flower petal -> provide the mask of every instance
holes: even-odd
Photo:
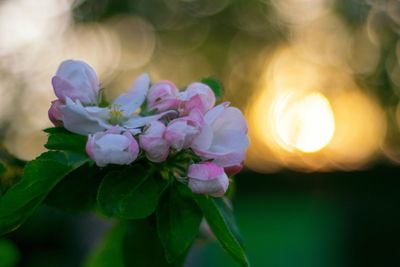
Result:
[[[156,121],[167,115],[175,115],[177,111],[171,110],[162,113],[150,116],[134,116],[124,123],[124,127],[125,127],[128,129],[133,129],[137,128],[142,127],[152,122],[152,121]]]
[[[155,162],[161,162],[165,160],[168,156],[169,152],[169,146],[167,141],[163,137],[166,127],[164,124],[158,121],[152,121],[142,135],[139,136],[139,142],[142,149],[146,151],[146,155],[149,160]]]
[[[56,126],[62,126],[62,115],[60,111],[60,107],[62,104],[63,103],[59,100],[55,100],[51,102],[51,106],[48,111],[48,116],[51,122]]]
[[[150,83],[150,79],[148,74],[144,73],[137,78],[134,82],[132,86],[127,93],[120,95],[112,104],[119,105],[124,112],[126,117],[130,116],[142,105],[146,98],[147,93],[149,89]]]
[[[98,112],[91,112],[87,110],[87,108],[83,107],[79,100],[75,102],[68,97],[67,96],[65,105],[60,105],[60,110],[62,114],[62,120],[65,128],[70,131],[76,133],[83,135],[86,135],[102,131],[111,127],[105,120],[101,118],[100,114],[103,115],[104,111],[100,107],[96,111]]]
[[[189,165],[188,173],[189,181],[188,185],[194,193],[203,194],[207,194],[216,197],[222,197],[225,193],[229,185],[229,180],[223,169],[219,166],[213,163],[209,162],[201,162],[203,163]]]
[[[200,110],[203,114],[207,111],[211,109],[215,104],[216,99],[214,93],[208,85],[198,82],[196,82],[189,85],[185,91],[181,92],[178,96],[181,101],[182,106],[184,113],[188,114],[191,110],[196,109]]]
[[[147,98],[147,105],[148,111],[156,110],[157,112],[161,112],[172,109],[178,109],[180,102],[181,101],[177,98],[178,92],[176,85],[169,81],[160,81],[150,87]]]
[[[67,96],[73,100],[78,100],[82,103],[87,104],[96,104],[97,102],[99,91],[99,80],[96,73],[92,67],[86,63],[82,61],[76,60],[66,60],[61,63],[55,75],[52,79],[52,83],[54,91],[57,96],[61,101],[65,101]]]
[[[213,163],[209,162],[202,162],[204,163],[194,164],[190,165],[188,171],[188,177],[206,181],[215,179],[215,177],[217,177],[223,174],[225,170],[221,167]]]
[[[221,116],[229,105],[231,103],[227,102],[224,102],[216,106],[210,110],[204,115],[204,119],[206,122],[207,123],[211,125],[217,118]]]
[[[123,165],[132,163],[137,157],[139,152],[139,148],[137,142],[129,132],[120,132],[124,130],[118,127],[114,127],[104,132],[99,132],[89,136],[86,146],[86,150],[90,158],[94,160],[98,166],[102,167],[108,164],[116,164]]]
[[[238,165],[242,162],[246,151],[249,144],[249,140],[247,136],[247,124],[243,115],[239,109],[232,107],[228,107],[226,102],[217,106],[206,113],[204,118],[205,122],[202,128],[202,132],[193,140],[192,148],[195,153],[202,158],[212,160],[222,167]]]

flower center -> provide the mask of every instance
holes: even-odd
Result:
[[[119,105],[113,105],[110,109],[109,113],[110,117],[110,118],[109,122],[114,125],[122,125],[122,124],[125,120],[125,118],[123,114],[124,112],[120,107]]]

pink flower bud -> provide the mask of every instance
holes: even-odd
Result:
[[[110,164],[127,165],[133,162],[137,158],[139,151],[139,147],[136,141],[130,132],[122,132],[120,128],[115,127],[103,132],[98,132],[93,135],[89,135],[88,140],[86,146],[86,151],[91,159],[95,161],[97,165],[101,167]]]
[[[168,142],[171,147],[178,151],[185,149],[190,147],[192,142],[196,135],[200,132],[201,122],[202,117],[197,110],[193,110],[189,116],[178,118],[171,121],[168,125],[165,132],[164,137]]]
[[[172,82],[168,81],[162,81],[153,85],[150,89],[147,97],[148,103],[148,111],[155,110],[161,112],[172,109],[177,109],[180,102],[177,97],[178,93],[178,89]]]
[[[156,162],[160,162],[165,161],[168,156],[169,152],[169,147],[168,142],[164,139],[164,135],[166,128],[164,124],[159,121],[151,121],[148,125],[143,134],[139,136],[139,142],[141,147],[146,153],[147,158],[151,161]]]
[[[229,183],[228,177],[225,173],[223,168],[211,162],[205,162],[197,164],[193,164],[189,166],[188,174],[189,180],[188,186],[194,193],[201,194],[207,194],[216,197],[222,197],[225,193],[228,187]]]
[[[74,60],[67,60],[62,62],[57,71],[55,76],[52,79],[52,84],[56,95],[61,101],[65,102],[67,97],[73,100],[78,100],[84,104],[95,104],[98,102],[99,86],[99,81],[97,76],[93,68],[86,63],[82,61]]]
[[[187,114],[194,109],[198,109],[203,114],[214,106],[216,101],[215,95],[211,88],[205,84],[197,82],[189,85],[187,89],[179,94],[179,97],[182,101],[181,105],[184,112]]]
[[[62,102],[59,100],[55,100],[51,102],[51,106],[48,111],[48,116],[50,120],[53,124],[55,126],[62,126],[63,124],[62,119],[62,115],[60,111],[60,105],[62,105]]]

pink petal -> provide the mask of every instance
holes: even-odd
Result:
[[[48,116],[51,122],[56,126],[61,126],[63,125],[62,120],[62,114],[60,110],[60,105],[61,107],[62,103],[60,100],[55,100],[51,102],[51,106],[48,111]]]
[[[224,195],[229,185],[229,180],[223,169],[217,165],[213,163],[209,162],[202,162],[204,163],[194,164],[190,165],[188,172],[189,181],[188,185],[194,193],[203,194],[207,194],[216,197],[220,197]]]
[[[205,163],[194,164],[190,165],[188,171],[188,176],[189,178],[193,178],[201,180],[211,180],[223,174],[224,174],[224,169],[221,167],[211,162],[203,162]]]

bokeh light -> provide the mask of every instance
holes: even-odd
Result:
[[[328,101],[321,93],[312,93],[304,96],[297,96],[289,94],[278,96],[274,101],[271,108],[271,112],[272,118],[270,118],[272,125],[276,141],[289,151],[296,149],[306,153],[316,152],[326,146],[333,137],[335,125],[333,113]]]

